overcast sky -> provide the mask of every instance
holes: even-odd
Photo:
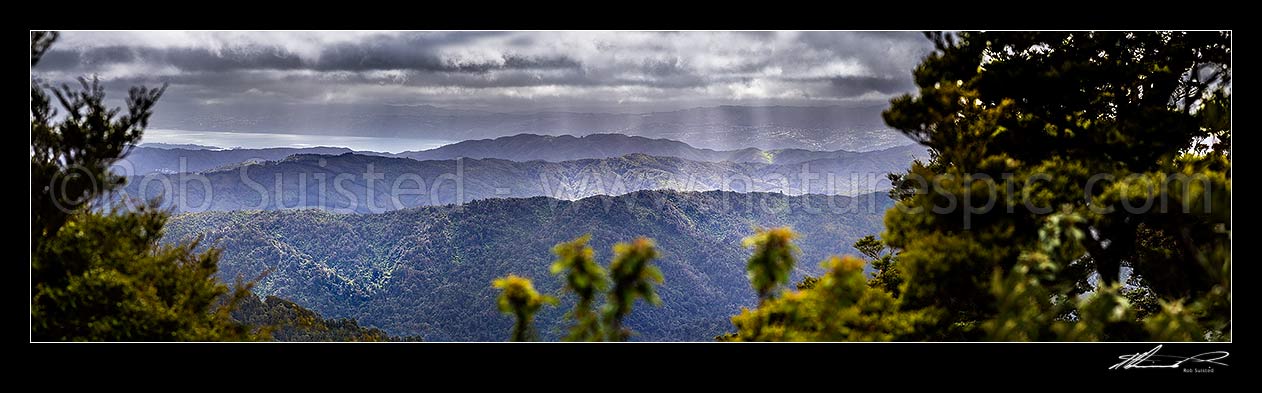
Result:
[[[66,81],[80,75],[97,74],[116,98],[130,85],[171,83],[164,105],[363,104],[431,105],[460,109],[479,109],[503,112],[551,110],[632,112],[720,105],[825,105],[880,102],[913,89],[910,70],[930,49],[930,43],[917,32],[574,32],[65,32],[34,72],[50,81]]]

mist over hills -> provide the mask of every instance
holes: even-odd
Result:
[[[861,152],[844,150],[820,151],[801,149],[779,149],[765,150],[754,148],[747,148],[735,150],[718,150],[699,148],[676,140],[614,134],[591,134],[583,136],[562,135],[558,136],[530,134],[519,134],[492,139],[468,140],[428,150],[399,153],[398,156],[422,160],[430,159],[479,158],[497,158],[518,161],[542,160],[555,162],[593,158],[608,158],[637,153],[656,156],[675,157],[696,161],[719,162],[723,161],[778,164],[793,164],[817,159],[836,158],[846,158],[878,150],[887,150],[893,148],[865,150]]]
[[[232,164],[250,161],[277,161],[296,154],[336,155],[353,152],[366,155],[410,158],[420,160],[446,160],[458,158],[490,158],[517,161],[539,160],[557,162],[587,159],[613,158],[633,154],[680,158],[692,161],[779,164],[796,164],[819,159],[839,159],[872,158],[882,155],[900,158],[908,150],[920,158],[925,155],[913,143],[886,149],[857,152],[844,150],[822,151],[799,149],[764,150],[753,148],[734,150],[716,150],[699,148],[674,140],[613,134],[595,134],[578,137],[568,135],[556,136],[529,134],[520,134],[501,138],[464,141],[429,150],[404,152],[397,154],[356,151],[340,147],[241,149],[214,150],[199,148],[189,148],[160,144],[145,144],[135,149],[116,165],[122,172],[131,175],[141,175],[153,172],[169,173],[206,171]]]
[[[377,327],[393,335],[418,335],[427,341],[502,341],[512,322],[496,310],[491,279],[511,273],[530,277],[541,291],[557,293],[561,279],[548,275],[552,245],[590,232],[599,263],[608,264],[611,244],[644,235],[656,240],[662,256],[657,262],[665,275],[660,309],[638,302],[626,325],[639,333],[633,340],[650,341],[707,340],[730,329],[729,317],[757,303],[743,268],[750,252],[738,243],[756,227],[788,225],[803,234],[797,243],[803,249],[793,278],[819,273],[818,262],[830,254],[854,253],[850,245],[859,237],[880,232],[883,212],[893,204],[883,192],[856,197],[792,196],[764,193],[641,191],[617,196],[597,196],[570,202],[544,197],[474,201],[463,205],[416,208],[377,214],[338,214],[317,210],[207,212],[174,216],[167,225],[164,241],[185,241],[204,234],[203,247],[214,246],[223,249],[220,276],[230,281],[239,275],[251,279],[265,270],[272,270],[254,289],[260,296],[279,296],[332,318],[354,318],[365,326]],[[563,314],[574,299],[567,297],[560,306],[544,308],[536,319],[544,339],[557,339]]]
[[[885,105],[800,107],[788,106],[721,106],[646,113],[589,113],[567,112],[507,113],[442,108],[426,105],[401,105],[332,104],[328,105],[288,105],[280,108],[237,105],[199,106],[195,109],[159,111],[151,121],[152,127],[201,131],[268,132],[320,135],[344,135],[462,140],[494,138],[525,133],[553,135],[584,135],[602,133],[615,133],[677,140],[697,147],[722,150],[734,150],[747,148],[774,149],[849,150],[856,151],[881,149],[910,143],[903,135],[887,128],[880,115]]]
[[[171,173],[208,171],[230,165],[256,161],[275,161],[297,154],[314,154],[335,155],[353,152],[349,149],[340,147],[240,149],[213,150],[200,148],[174,147],[153,147],[145,144],[136,148],[127,156],[114,165],[115,171],[128,175],[141,175],[151,173]]]
[[[807,194],[852,195],[888,189],[887,173],[903,171],[914,158],[925,156],[918,144],[873,152],[840,154],[840,158],[822,158],[790,164],[765,164],[746,162],[705,162],[635,153],[618,157],[557,162],[535,161],[513,161],[495,158],[417,161],[412,159],[347,153],[338,155],[296,154],[277,161],[245,162],[198,173],[158,174],[131,177],[123,195],[147,200],[162,195],[165,205],[179,211],[231,210],[269,210],[299,208],[319,208],[342,212],[370,213],[412,207],[458,203],[490,198],[545,196],[570,200],[599,195],[617,195],[633,191],[664,189],[691,191],[727,190],[741,192],[777,192],[793,195]]]

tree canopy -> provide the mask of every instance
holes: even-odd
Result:
[[[536,338],[533,326],[533,316],[544,304],[556,304],[556,298],[538,293],[530,280],[516,275],[511,274],[505,277],[494,280],[492,286],[502,291],[496,301],[500,311],[514,316],[515,322],[510,341],[532,341]]]
[[[887,212],[881,240],[863,239],[856,246],[878,269],[870,283],[894,299],[900,317],[874,324],[848,318],[846,309],[815,312],[829,278],[734,319],[740,339],[865,338],[908,340],[1213,340],[1230,338],[1230,33],[1215,32],[965,32],[927,34],[937,48],[913,71],[918,92],[894,99],[884,116],[887,123],[932,150],[930,162],[917,162],[905,173],[892,176],[896,205]],[[858,312],[887,316],[891,309],[872,307]],[[800,323],[803,311],[820,319]],[[874,336],[851,335],[857,327]],[[855,300],[854,291],[839,300]]]
[[[641,236],[630,242],[618,243],[613,246],[613,258],[609,265],[608,278],[604,277],[605,271],[594,261],[594,251],[586,244],[592,236],[585,234],[571,241],[556,244],[552,251],[559,257],[550,268],[552,275],[565,273],[563,291],[573,293],[579,298],[574,309],[568,316],[574,323],[565,341],[627,341],[634,333],[623,326],[623,320],[630,314],[637,299],[643,299],[654,305],[660,305],[661,301],[654,286],[663,282],[662,272],[652,263],[659,255],[653,240]],[[511,274],[493,282],[493,287],[502,289],[498,302],[501,312],[515,315],[516,322],[511,337],[511,341],[526,341],[534,339],[530,329],[533,316],[542,304],[556,304],[558,299],[552,296],[539,294],[529,279]],[[601,308],[602,314],[598,316],[591,307],[598,292],[609,286],[605,304]]]
[[[566,273],[563,289],[576,295],[578,300],[568,316],[574,323],[565,339],[569,341],[599,341],[605,337],[593,306],[597,295],[608,286],[604,269],[595,261],[594,250],[587,244],[590,239],[590,234],[586,234],[569,242],[557,244],[553,249],[558,258],[550,267],[552,275]]]
[[[31,82],[31,220],[32,340],[40,341],[231,341],[267,338],[252,328],[236,322],[230,315],[237,303],[249,295],[249,285],[239,282],[231,289],[216,279],[218,251],[194,252],[198,242],[170,245],[159,244],[168,214],[143,204],[133,209],[102,205],[101,197],[122,185],[123,179],[109,171],[109,166],[127,154],[139,140],[156,103],[165,89],[132,88],[126,101],[127,112],[105,106],[104,88],[94,79],[80,79],[80,86],[52,88],[37,79]],[[33,68],[58,36],[53,32],[32,32],[31,64]],[[52,93],[62,111],[59,117],[48,92]]]

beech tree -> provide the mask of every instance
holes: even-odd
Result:
[[[567,316],[575,322],[565,340],[570,341],[601,341],[604,337],[603,329],[594,308],[595,297],[608,286],[604,270],[594,260],[594,250],[587,244],[590,239],[590,233],[568,242],[558,244],[552,249],[558,258],[551,266],[551,273],[555,275],[565,273],[564,290],[575,294],[578,298],[575,307]]]
[[[38,79],[31,82],[31,299],[32,339],[38,341],[228,341],[266,339],[254,329],[234,321],[229,313],[248,295],[250,285],[239,281],[231,289],[216,279],[218,251],[195,252],[198,243],[159,245],[168,214],[145,204],[133,209],[109,203],[106,196],[125,182],[108,167],[126,155],[140,139],[155,105],[165,88],[132,87],[126,100],[127,112],[105,106],[105,89],[94,79],[81,78],[78,86],[53,88]],[[32,32],[32,69],[57,38],[56,32]],[[52,102],[54,97],[61,110],[60,117]]]
[[[720,338],[730,340],[1129,340],[1230,340],[1230,53],[1229,32],[967,32],[927,34],[937,47],[913,72],[918,91],[895,99],[884,113],[885,122],[932,150],[930,161],[913,163],[906,173],[892,175],[894,207],[887,212],[881,240],[863,239],[855,247],[871,259],[876,271],[863,289],[853,275],[856,258],[826,263],[828,273],[820,280],[733,318],[739,333]]]
[[[491,286],[501,290],[497,303],[499,310],[514,317],[515,323],[509,340],[516,342],[534,341],[535,337],[533,326],[534,314],[545,304],[556,304],[556,298],[538,293],[529,279],[511,274],[505,277],[494,280]]]
[[[884,240],[899,251],[905,306],[930,310],[938,316],[940,332],[945,338],[978,339],[985,336],[1027,339],[1143,340],[1161,336],[1128,312],[1137,297],[1155,296],[1164,319],[1199,325],[1186,339],[1218,338],[1229,334],[1230,204],[1230,34],[1214,32],[991,32],[929,35],[938,49],[914,70],[919,93],[896,98],[884,115],[887,123],[936,152],[933,165],[916,165],[901,179],[912,194],[887,213]],[[1032,324],[1021,337],[1004,337],[1002,326]],[[1013,317],[1037,311],[1038,316]]]

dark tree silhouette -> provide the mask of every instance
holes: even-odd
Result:
[[[34,79],[31,84],[31,216],[32,336],[33,340],[144,341],[186,340],[203,341],[262,339],[251,329],[232,320],[229,313],[248,294],[249,285],[240,282],[231,290],[216,279],[218,251],[194,252],[198,242],[166,246],[158,245],[168,215],[144,205],[132,211],[102,204],[103,196],[120,186],[125,179],[109,171],[109,167],[138,143],[156,102],[165,89],[133,88],[129,92],[126,115],[104,105],[105,91],[95,79],[81,78],[78,89],[65,85],[55,90]],[[52,32],[33,32],[31,62],[33,68],[58,36]],[[59,119],[47,92],[51,91],[63,112]]]

